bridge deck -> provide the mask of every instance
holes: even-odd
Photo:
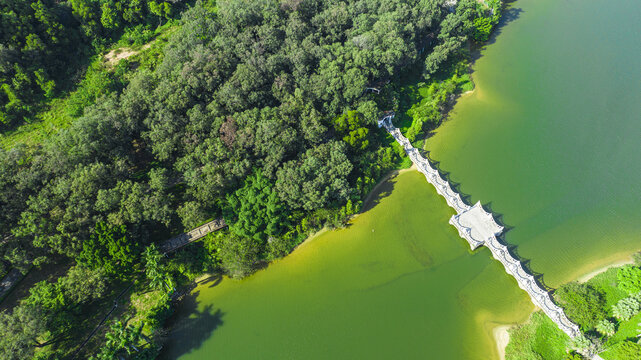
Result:
[[[483,245],[489,248],[494,258],[504,266],[506,272],[515,278],[519,287],[529,294],[533,303],[541,308],[557,325],[563,331],[572,338],[581,334],[578,326],[569,320],[561,308],[553,302],[548,292],[539,285],[534,277],[525,271],[520,261],[513,257],[506,246],[497,240],[497,236],[503,231],[503,227],[496,223],[491,213],[486,212],[478,201],[473,207],[465,203],[457,192],[453,190],[448,181],[442,178],[438,171],[432,167],[428,160],[423,157],[391,122],[394,114],[386,116],[379,121],[379,127],[384,127],[404,149],[419,171],[425,175],[427,181],[434,186],[437,192],[444,197],[448,205],[456,211],[456,215],[451,216],[450,222],[458,231],[461,237],[467,240],[473,250]]]
[[[205,236],[211,232],[215,231],[227,226],[223,218],[219,218],[198,227],[192,230],[169,239],[160,245],[160,252],[167,253],[176,250]]]

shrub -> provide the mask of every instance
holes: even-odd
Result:
[[[611,336],[615,334],[615,324],[610,321],[606,319],[604,319],[598,322],[596,326],[596,330],[601,334],[605,336]]]
[[[617,277],[617,287],[631,294],[641,292],[641,269],[637,267],[633,266],[627,266],[618,270]]]
[[[506,348],[506,360],[532,360],[563,359],[566,354],[566,350],[569,338],[555,325],[553,321],[540,311],[533,313],[529,322],[518,326],[514,329],[510,330],[510,341]]]
[[[617,302],[617,304],[613,305],[612,310],[613,316],[620,320],[627,321],[639,312],[640,308],[640,304],[636,299],[632,297],[628,297]]]
[[[608,352],[609,357],[608,358],[620,360],[636,360],[641,359],[641,346],[633,342],[629,341],[624,341],[613,346]]]
[[[555,295],[565,310],[568,317],[574,320],[585,331],[592,329],[600,319],[606,318],[608,314],[605,309],[606,300],[603,292],[589,284],[583,284],[575,282],[563,286],[557,290]]]

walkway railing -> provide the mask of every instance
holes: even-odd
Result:
[[[203,237],[212,232],[227,226],[223,218],[219,218],[198,227],[190,231],[169,239],[160,245],[160,252],[165,253],[170,252],[178,249]]]
[[[533,303],[542,309],[547,316],[556,323],[559,328],[573,339],[581,334],[578,326],[568,319],[562,308],[555,304],[547,291],[541,288],[533,276],[525,271],[520,261],[513,257],[506,246],[497,240],[497,236],[503,231],[503,227],[496,223],[492,215],[484,210],[479,202],[473,206],[466,204],[462,199],[459,193],[453,190],[449,182],[441,177],[440,173],[432,167],[428,160],[423,157],[391,122],[394,113],[385,116],[378,122],[379,126],[385,128],[403,148],[420,172],[424,174],[428,182],[433,185],[438,193],[445,198],[447,204],[455,210],[457,214],[450,219],[450,223],[457,228],[460,236],[468,241],[472,249],[484,245],[489,248],[494,258],[504,266],[506,272],[515,278],[520,288],[528,293]]]

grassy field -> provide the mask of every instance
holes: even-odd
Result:
[[[506,349],[506,360],[541,359],[563,359],[566,353],[566,349],[570,340],[568,336],[559,329],[553,321],[540,311],[533,313],[528,323],[518,326],[510,331],[510,341]]]

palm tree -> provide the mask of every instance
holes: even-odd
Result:
[[[166,288],[167,293],[172,293],[174,290],[173,282],[162,263],[161,265],[162,256],[153,243],[145,251],[143,255],[145,260],[146,274],[147,277],[150,281],[150,286],[155,289],[161,289]]]
[[[139,349],[135,346],[139,342],[142,335],[142,325],[137,328],[130,327],[121,321],[115,321],[112,325],[109,332],[106,335],[106,343],[98,357],[98,359],[113,359],[119,351],[123,350],[130,354],[134,351],[138,353]]]
[[[596,326],[596,330],[603,335],[607,336],[609,337],[614,335],[615,331],[615,324],[610,321],[606,319],[604,319],[598,322]]]

